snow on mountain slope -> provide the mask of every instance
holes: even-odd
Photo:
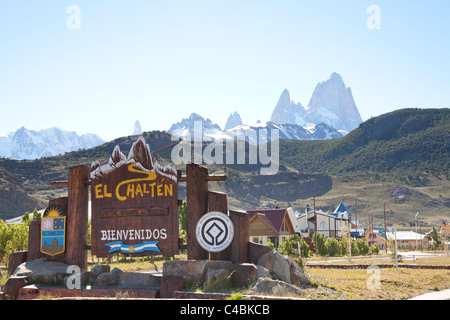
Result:
[[[63,154],[67,152],[90,148],[105,143],[100,137],[94,134],[86,134],[79,136],[73,131],[64,131],[55,127],[38,131],[30,130],[23,127],[5,137],[0,137],[0,157],[10,158],[20,160],[29,160],[58,155]]]
[[[345,132],[349,132],[359,126],[362,120],[353,98],[351,89],[346,87],[341,76],[336,73],[332,73],[328,79],[317,84],[307,107],[303,107],[300,103],[295,103],[291,101],[289,91],[285,89],[279,99],[277,104],[272,112],[271,121],[280,124],[295,124],[303,126],[308,123],[313,123],[315,124],[324,123],[332,127]]]

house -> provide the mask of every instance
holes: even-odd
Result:
[[[385,230],[384,228],[376,227],[371,227],[365,232],[364,237],[364,239],[366,243],[370,246],[377,244],[380,249],[385,249],[387,245],[387,241],[385,238]]]
[[[285,239],[295,234],[300,234],[300,228],[292,208],[285,209],[257,210],[247,210],[250,220],[250,241],[261,244],[266,244],[270,240],[276,247]]]
[[[324,212],[320,210],[310,210],[306,208],[304,213],[298,215],[297,220],[300,226],[302,236],[307,237],[312,237],[313,233],[316,231],[323,234],[326,238],[331,237],[340,238],[347,232],[351,218],[351,214],[342,202],[341,202],[335,210],[331,213]]]
[[[443,238],[449,238],[450,236],[450,224],[447,224],[445,219],[441,225],[440,229],[439,236]]]
[[[430,236],[418,233],[411,231],[397,231],[396,234],[397,241],[397,245],[399,249],[411,249],[424,248],[428,248],[432,240]],[[395,240],[395,233],[389,232],[387,234],[388,240]],[[417,242],[417,248],[415,247]]]

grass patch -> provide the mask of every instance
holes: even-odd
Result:
[[[357,300],[392,300],[408,299],[429,292],[446,289],[450,287],[450,270],[418,269],[411,269],[399,268],[398,271],[394,268],[372,270],[372,271],[361,269],[310,269],[306,265],[307,274],[322,285],[316,290],[312,289],[308,291],[309,298],[316,299],[334,299]],[[334,289],[330,292],[326,292],[323,288]]]

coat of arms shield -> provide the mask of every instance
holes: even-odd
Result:
[[[52,205],[47,207],[41,219],[41,242],[40,251],[45,254],[53,256],[65,252],[65,234],[66,218],[65,214],[60,206]]]

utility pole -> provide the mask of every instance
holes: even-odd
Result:
[[[396,228],[395,231],[395,253],[396,267],[397,272],[398,270],[398,259],[397,244],[397,239]]]
[[[314,218],[314,223],[315,245],[314,244],[315,251],[316,256],[317,254],[317,221],[316,210],[315,199],[315,195],[313,198],[313,202]]]
[[[384,227],[385,231],[386,249],[386,254],[387,252],[387,241],[388,243],[387,236],[386,219],[386,203],[393,201],[397,199],[402,199],[403,197],[403,195],[399,196],[397,196],[385,201],[384,202]]]
[[[417,215],[419,215],[419,212],[417,212],[415,216],[415,221],[416,231],[416,244],[415,249],[417,250],[418,243],[417,242],[418,241],[417,236],[418,236],[417,233],[417,225],[418,227]]]
[[[350,263],[352,261],[351,258],[352,260],[351,253],[351,232],[349,220],[350,220],[348,216],[347,224],[348,230],[348,238],[349,254],[349,259]]]

